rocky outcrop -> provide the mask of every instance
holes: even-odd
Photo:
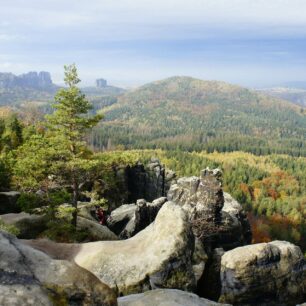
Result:
[[[129,193],[128,203],[135,202],[139,199],[144,199],[147,201],[152,201],[157,198],[165,196],[170,187],[171,184],[175,177],[175,172],[168,170],[162,165],[158,159],[152,158],[150,162],[146,165],[139,163],[133,166],[126,169],[127,182]]]
[[[78,217],[77,220],[77,225],[78,229],[85,230],[89,233],[90,241],[103,241],[114,240],[118,240],[118,237],[106,226],[100,224],[96,221],[92,221],[88,219],[82,217]]]
[[[117,291],[119,295],[125,295],[133,293],[139,293],[150,289],[163,288],[176,288],[184,290],[195,290],[196,280],[193,270],[193,266],[192,257],[194,249],[194,239],[186,213],[177,205],[168,201],[160,210],[154,222],[146,228],[130,239],[118,241],[106,241],[86,243],[77,245],[48,243],[36,241],[27,242],[36,247],[57,258],[68,258],[75,261],[78,265],[92,272],[102,281]]]
[[[168,305],[175,306],[219,306],[226,305],[211,301],[206,299],[200,298],[196,295],[192,293],[178,290],[174,289],[159,289],[155,290],[149,291],[141,294],[136,294],[124,297],[118,298],[118,306],[164,306]]]
[[[153,201],[152,203],[147,202],[142,199],[137,201],[136,204],[123,205],[117,209],[113,211],[107,221],[108,225],[120,238],[124,239],[129,238],[133,236],[145,228],[154,221],[159,211],[162,206],[167,200],[167,198],[163,197]]]
[[[15,213],[21,212],[20,211],[20,209],[17,204],[17,201],[20,195],[20,193],[15,191],[11,191],[7,192],[0,192],[0,214]]]
[[[247,244],[251,242],[251,232],[249,223],[243,210],[240,204],[232,198],[229,194],[223,193],[222,186],[222,175],[219,169],[210,170],[208,168],[201,171],[200,177],[185,177],[178,179],[176,183],[171,186],[167,196],[168,200],[170,200],[181,206],[188,214],[193,227],[194,234],[202,241],[205,247],[209,252],[215,248],[221,247],[227,250],[243,245]]]
[[[115,293],[105,285],[97,278],[92,274],[73,263],[63,260],[54,260],[45,254],[21,243],[13,236],[4,232],[0,232],[0,301],[0,305],[9,305],[13,306],[26,305],[104,305],[106,306],[117,305]]]
[[[47,221],[45,216],[39,215],[33,215],[23,212],[22,213],[12,214],[8,214],[0,215],[0,220],[2,220],[5,224],[9,225],[13,225],[17,228],[19,232],[18,234],[18,238],[29,239],[33,239],[37,237],[42,232],[47,229]]]
[[[0,73],[0,88],[7,89],[11,89],[17,87],[25,88],[42,89],[48,89],[53,87],[54,86],[51,79],[50,73],[42,71],[38,73],[36,72],[28,72],[28,73],[17,76],[11,73]]]
[[[218,169],[212,170],[206,169],[201,171],[201,177],[185,177],[178,179],[176,184],[172,185],[167,196],[169,200],[173,201],[182,207],[183,209],[187,211],[192,221],[193,220],[199,218],[205,218],[206,221],[216,224],[220,223],[221,217],[221,212],[224,202],[223,194],[220,180],[221,176],[221,171]]]
[[[241,247],[235,249],[227,252],[222,256],[221,263],[221,295],[219,301],[224,302],[242,305],[295,305],[304,301],[306,297],[306,263],[300,248],[286,241],[274,241],[269,243],[263,243]]]

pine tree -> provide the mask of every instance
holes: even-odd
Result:
[[[52,106],[56,109],[53,114],[46,116],[52,142],[52,146],[54,150],[54,160],[52,164],[52,171],[58,179],[65,183],[70,184],[73,191],[73,199],[72,203],[74,208],[73,219],[72,223],[76,226],[77,220],[77,204],[79,196],[79,186],[86,178],[86,174],[95,166],[95,162],[91,158],[91,153],[87,148],[84,140],[85,136],[89,129],[93,128],[102,119],[102,115],[88,116],[88,111],[93,108],[85,96],[77,86],[80,81],[78,77],[77,69],[75,65],[65,66],[65,83],[68,87],[59,90],[55,97],[55,102]]]

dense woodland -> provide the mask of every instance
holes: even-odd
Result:
[[[294,106],[272,102],[245,90],[222,83],[204,84],[192,79],[188,79],[186,93],[182,84],[175,80],[156,84],[158,90],[150,85],[139,92],[135,101],[135,93],[126,94],[125,98],[106,98],[99,101],[91,111],[88,103],[84,99],[85,107],[81,112],[94,114],[102,106],[105,112],[105,122],[86,136],[88,141],[96,153],[89,150],[84,142],[76,141],[78,151],[70,151],[71,143],[62,139],[50,127],[50,117],[39,116],[35,115],[36,121],[31,116],[31,112],[16,113],[9,108],[0,108],[0,190],[19,190],[23,192],[19,202],[20,207],[26,211],[45,205],[54,207],[65,202],[74,202],[70,185],[71,173],[81,180],[94,179],[98,176],[105,182],[104,187],[109,192],[118,187],[112,172],[115,167],[135,164],[138,160],[145,163],[153,156],[157,157],[169,168],[175,170],[178,176],[198,175],[200,170],[206,167],[218,167],[222,169],[224,190],[228,192],[241,203],[248,212],[252,226],[254,242],[267,241],[278,239],[291,241],[301,246],[305,253],[306,222],[306,157],[305,145],[306,125],[304,112]],[[181,95],[182,90],[185,95],[194,87],[198,90],[198,86],[208,86],[212,92],[200,95],[196,89],[190,99],[190,104],[186,105]],[[46,197],[42,200],[32,194],[39,189],[47,190]],[[87,121],[81,116],[79,120],[85,120],[84,131],[98,122]],[[167,91],[168,97],[155,100],[157,91],[162,95]],[[73,87],[76,101],[84,96]],[[60,184],[49,178],[54,174],[61,177]],[[96,195],[96,203],[104,204],[108,201]],[[73,233],[66,225],[62,229],[57,222],[55,228]],[[68,94],[63,91],[58,99],[62,99]],[[132,148],[142,148],[142,150],[123,150]],[[61,148],[60,153],[52,148]],[[61,119],[64,128],[64,124],[65,115]],[[56,232],[60,236],[64,232]],[[219,97],[216,101],[216,91]],[[76,134],[72,134],[72,141]],[[221,152],[234,151],[230,153]]]

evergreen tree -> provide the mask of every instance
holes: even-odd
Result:
[[[75,65],[65,66],[65,76],[64,81],[68,87],[59,90],[55,97],[56,102],[53,106],[55,110],[53,114],[46,116],[50,135],[52,140],[52,145],[54,152],[52,167],[52,171],[57,179],[67,184],[71,185],[73,192],[73,205],[75,209],[73,213],[73,219],[72,223],[76,226],[77,218],[77,203],[79,196],[79,185],[85,181],[88,173],[95,165],[95,161],[91,160],[91,152],[86,148],[86,144],[84,140],[85,136],[89,129],[93,128],[102,119],[102,115],[88,116],[88,113],[92,106],[76,85],[81,81],[78,77],[77,69]]]

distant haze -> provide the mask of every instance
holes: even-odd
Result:
[[[202,79],[220,80],[252,87],[267,87],[288,82],[306,80],[306,1],[302,0],[131,0],[108,1],[104,0],[61,0],[2,0],[0,14],[0,72],[11,72],[19,74],[29,71],[50,71],[54,82],[60,84],[63,78],[63,65],[75,62],[78,66],[83,85],[94,85],[97,78],[106,78],[109,84],[126,87],[131,87],[175,75],[187,75]]]

